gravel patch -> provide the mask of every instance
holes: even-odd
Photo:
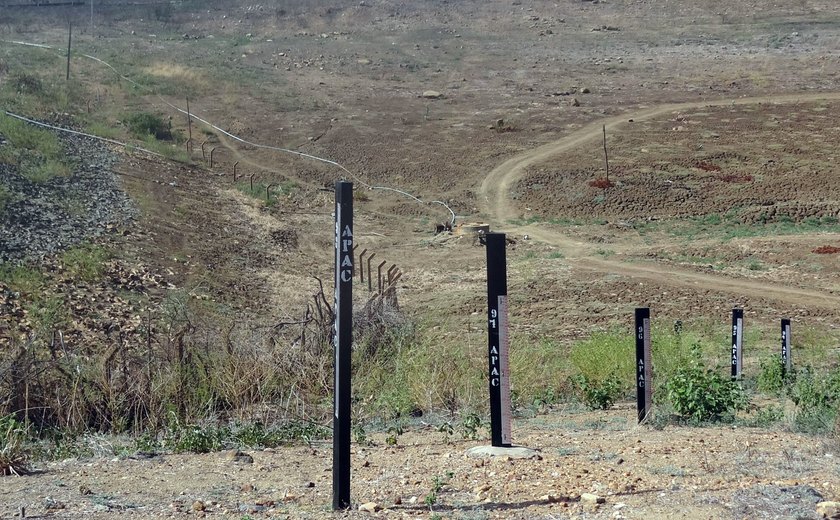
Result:
[[[44,183],[33,183],[21,175],[15,166],[0,163],[0,183],[13,195],[0,219],[0,261],[18,261],[50,255],[100,235],[109,230],[130,224],[138,214],[111,169],[120,158],[101,142],[87,137],[67,134],[59,136],[65,146],[69,158],[77,165],[70,176],[54,178]]]

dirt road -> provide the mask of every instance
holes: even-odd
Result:
[[[840,296],[833,292],[804,289],[749,279],[741,279],[709,273],[700,273],[671,266],[629,264],[620,260],[596,257],[592,253],[593,247],[585,243],[539,225],[513,226],[508,223],[520,215],[510,196],[511,187],[525,175],[528,168],[558,154],[572,150],[586,142],[601,137],[604,127],[617,132],[636,122],[650,120],[668,113],[706,107],[737,105],[805,103],[840,99],[839,92],[825,92],[790,95],[735,98],[661,105],[596,121],[559,140],[530,150],[508,159],[491,171],[480,184],[479,199],[483,211],[495,225],[519,234],[528,234],[530,238],[561,248],[569,264],[577,268],[593,271],[616,274],[639,279],[653,280],[673,286],[711,288],[750,297],[768,297],[794,305],[836,308],[840,303]]]

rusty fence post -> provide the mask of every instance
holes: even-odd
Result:
[[[365,249],[360,253],[359,258],[359,263],[362,267],[363,268],[359,269],[360,283],[364,283],[365,279],[364,274],[364,258],[367,253],[368,249]]]
[[[214,152],[216,151],[217,147],[213,147],[210,152],[210,160],[209,167],[212,168],[213,168],[214,164]]]
[[[233,179],[235,183],[237,179],[237,167],[239,163],[239,161],[236,161],[233,166]]]
[[[368,284],[369,292],[372,292],[372,276],[371,263],[373,259],[376,255],[376,253],[372,253],[368,258],[367,260],[368,278]]]
[[[378,266],[378,291],[381,295],[382,291],[382,286],[383,282],[382,273],[382,269],[387,263],[387,261],[383,260]]]
[[[205,139],[200,145],[202,153],[202,160],[205,161],[207,160],[206,156],[205,147],[207,140]]]

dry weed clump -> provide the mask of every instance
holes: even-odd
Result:
[[[589,186],[596,188],[603,189],[605,190],[615,185],[607,178],[598,178],[589,182]]]
[[[131,339],[114,332],[104,348],[73,341],[61,331],[61,322],[22,341],[15,341],[0,353],[0,414],[16,413],[30,421],[36,432],[53,429],[71,432],[91,431],[140,433],[165,428],[173,417],[187,424],[211,418],[222,420],[243,415],[254,409],[271,410],[274,417],[326,417],[321,404],[331,391],[332,367],[331,331],[333,314],[321,292],[318,305],[310,304],[300,316],[274,324],[240,321],[180,291],[174,291],[142,321],[142,334]]]
[[[812,252],[816,254],[836,254],[840,253],[840,247],[825,245],[827,246],[822,246],[815,248]]]

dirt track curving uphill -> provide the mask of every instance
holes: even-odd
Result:
[[[836,308],[840,305],[840,296],[833,291],[810,290],[757,280],[702,273],[676,267],[672,265],[635,264],[592,256],[594,246],[536,224],[515,227],[508,223],[521,215],[510,197],[511,187],[525,175],[527,168],[600,137],[604,126],[609,130],[620,131],[630,120],[638,122],[650,120],[672,112],[713,106],[804,103],[840,99],[839,92],[826,92],[711,100],[656,106],[596,121],[557,141],[535,148],[504,161],[486,176],[479,189],[479,200],[483,212],[498,226],[503,226],[518,233],[526,233],[533,239],[561,248],[569,264],[584,270],[623,275],[632,278],[654,280],[667,285],[685,287],[703,287],[745,296],[771,298],[794,305]]]

